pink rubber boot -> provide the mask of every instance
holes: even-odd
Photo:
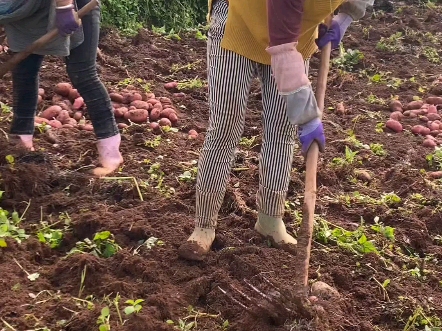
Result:
[[[31,151],[35,151],[35,150],[33,146],[33,136],[32,134],[30,135],[18,135],[18,136],[20,139],[21,144],[27,149]]]
[[[116,170],[123,161],[123,159],[119,149],[121,138],[120,134],[107,138],[103,139],[99,139],[97,143],[97,147],[99,155],[99,161],[102,167],[98,167],[93,170],[94,175],[101,177],[105,176],[111,173]]]

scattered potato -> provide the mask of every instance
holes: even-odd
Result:
[[[116,103],[120,103],[119,104],[123,103],[124,99],[122,95],[118,93],[111,93],[109,94],[111,101],[112,101]]]
[[[172,113],[168,116],[170,117],[168,117],[172,124],[176,124],[178,121],[178,117],[176,113]]]
[[[159,97],[158,99],[161,103],[165,105],[165,104],[172,105],[172,100],[171,102],[170,98],[164,97]]]
[[[428,110],[428,114],[432,113],[437,114],[437,107],[434,105],[429,105]]]
[[[136,108],[137,109],[142,109],[149,110],[150,108],[149,103],[144,101],[139,100],[135,100],[131,102],[130,106],[132,106]]]
[[[70,118],[66,121],[67,122],[62,124],[68,124],[74,126],[72,127],[76,127],[78,124],[77,122],[74,118]]]
[[[129,111],[129,115],[128,119],[133,122],[136,123],[142,123],[147,121],[149,115],[147,110],[145,109],[135,109]]]
[[[435,147],[437,146],[437,142],[435,140],[429,139],[425,139],[422,144],[425,147]]]
[[[151,104],[153,105],[151,106],[155,106],[155,104],[160,103],[160,101],[154,98],[149,99],[146,101]]]
[[[389,119],[386,123],[386,127],[392,130],[397,133],[402,131],[403,130],[402,125],[399,121],[393,119]]]
[[[55,92],[56,93],[64,97],[69,97],[70,92],[72,88],[72,85],[69,83],[59,83],[55,86],[54,90]]]
[[[120,129],[123,129],[128,127],[129,126],[125,123],[118,123],[117,127]]]
[[[75,110],[77,110],[81,108],[82,106],[83,108],[84,103],[84,99],[81,97],[77,97],[79,98],[76,98],[73,104],[72,108]]]
[[[160,125],[156,122],[151,122],[150,125],[150,127],[153,132],[157,132],[160,131]]]
[[[344,115],[346,111],[344,106],[343,102],[339,102],[336,106],[336,113],[340,115]]]
[[[428,127],[431,131],[438,130],[439,130],[439,124],[435,122],[430,122],[428,125]]]
[[[413,101],[409,103],[408,102],[407,109],[410,110],[415,110],[420,109],[423,105],[424,104],[423,101],[419,100],[415,100],[417,101]]]
[[[159,108],[155,108],[155,106],[150,112],[149,119],[150,117],[150,121],[155,121],[159,119],[161,114],[161,110]]]
[[[130,103],[134,101],[142,101],[142,97],[141,94],[134,92],[136,93],[131,94],[128,98],[128,103]]]
[[[403,107],[400,101],[398,100],[392,100],[390,103],[390,109],[392,112],[396,112],[397,111],[401,112],[403,111]]]
[[[188,134],[190,139],[194,139],[198,137],[198,133],[197,131],[192,129],[193,130],[189,130]]]
[[[178,87],[178,83],[176,82],[170,82],[165,84],[164,83],[164,88],[169,90],[174,89],[176,89]]]
[[[160,126],[167,126],[171,127],[172,125],[171,121],[167,118],[161,118],[158,123],[159,123]]]
[[[437,171],[433,172],[429,172],[428,174],[431,178],[435,179],[439,179],[442,178],[442,171]]]
[[[84,125],[79,125],[79,127],[81,130],[90,131],[94,131],[93,125],[91,124],[82,124]]]
[[[177,93],[173,93],[173,97],[176,98],[183,98],[187,95],[183,92],[179,92]]]
[[[76,111],[73,116],[73,118],[77,121],[78,121],[83,117],[83,113],[80,111]]]
[[[431,96],[433,97],[428,97],[426,100],[427,103],[431,105],[435,105],[442,104],[442,97]]]
[[[67,122],[70,118],[69,114],[67,110],[63,110],[63,108],[59,113],[56,119],[62,123],[62,124],[66,124]]]
[[[124,107],[119,107],[121,108],[114,109],[114,113],[115,117],[120,118],[124,117],[125,113],[127,113],[129,111],[128,108]]]
[[[39,88],[38,91],[38,95],[42,97],[42,99],[45,95],[45,90],[43,88]]]
[[[163,108],[160,113],[160,117],[165,117],[169,118],[170,115],[176,112],[175,111],[175,110],[169,107],[165,108]]]
[[[402,112],[398,111],[395,111],[390,114],[390,119],[392,119],[398,121],[402,120],[404,116]]]
[[[51,127],[56,128],[60,128],[62,127],[62,123],[60,121],[53,119],[54,120],[49,120],[47,124],[49,124]]]
[[[62,110],[62,108],[61,107],[57,105],[54,105],[47,108],[41,113],[41,117],[42,117],[49,120],[56,118]]]
[[[429,121],[441,120],[441,116],[439,114],[435,113],[429,113],[427,116]]]
[[[80,95],[78,91],[76,90],[78,89],[71,89],[69,94],[69,98],[72,102],[73,101],[80,97]]]

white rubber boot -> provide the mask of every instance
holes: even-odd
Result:
[[[276,247],[286,244],[293,245],[297,245],[297,240],[293,237],[287,233],[285,225],[282,218],[276,218],[266,215],[262,213],[258,213],[258,220],[255,225],[255,230],[259,233],[265,238],[269,238]]]
[[[185,259],[190,260],[203,260],[204,256],[209,252],[212,244],[215,238],[215,229],[204,229],[206,228],[195,227],[193,232],[186,242],[179,247],[178,252],[179,256]]]
[[[99,156],[99,161],[102,167],[98,167],[93,170],[94,175],[101,177],[109,174],[116,170],[123,161],[122,155],[119,150],[121,139],[120,133],[116,135],[108,138],[98,140],[97,145]]]

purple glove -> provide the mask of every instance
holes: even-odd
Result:
[[[298,135],[302,146],[301,148],[301,152],[304,157],[306,157],[308,151],[312,143],[312,142],[316,141],[318,143],[320,152],[324,152],[325,146],[325,138],[323,126],[322,122],[319,118],[315,118],[315,119],[305,124],[298,127]]]
[[[318,29],[318,37],[315,41],[319,49],[322,49],[327,43],[331,42],[332,49],[338,48],[347,29],[354,19],[349,15],[344,13],[340,13],[336,15],[332,21],[329,29],[327,29],[327,26],[321,23]]]
[[[68,35],[76,31],[79,27],[79,25],[76,20],[74,14],[74,7],[72,4],[70,5],[56,8],[56,15],[55,22],[56,26],[61,34],[64,35]]]

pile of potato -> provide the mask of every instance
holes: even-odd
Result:
[[[117,123],[120,129],[128,126],[127,122],[131,122],[139,124],[149,123],[152,130],[156,131],[165,126],[171,127],[177,124],[178,120],[177,112],[171,100],[166,97],[157,97],[152,93],[140,93],[134,90],[125,90],[120,93],[111,92],[110,97],[112,102],[115,118],[123,122]],[[83,99],[70,83],[60,83],[55,86],[55,93],[51,101],[52,105],[43,110],[35,119],[36,126],[45,122],[53,128],[77,128],[82,130],[93,131],[93,127],[90,122],[85,119],[85,114],[87,109]],[[45,90],[40,87],[38,99],[39,104],[43,104],[45,97]]]
[[[400,101],[394,99],[390,104],[390,109],[392,112],[389,119],[386,123],[386,127],[397,133],[403,131],[403,127],[401,121],[405,118],[415,118],[422,123],[421,124],[417,124],[411,127],[411,132],[416,135],[419,135],[423,137],[423,145],[427,147],[433,147],[442,144],[442,125],[441,116],[438,111],[442,104],[442,97],[431,96],[424,101],[413,101],[409,103],[404,108]]]

